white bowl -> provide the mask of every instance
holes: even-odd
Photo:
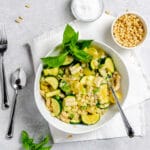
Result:
[[[49,112],[45,105],[44,100],[41,96],[40,93],[40,88],[39,83],[43,65],[41,64],[38,69],[36,75],[34,87],[34,91],[35,101],[38,108],[40,112],[45,119],[49,124],[62,131],[73,134],[77,134],[86,133],[97,129],[101,127],[113,118],[118,112],[116,105],[112,106],[108,111],[96,124],[92,125],[74,125],[65,123],[56,118],[52,116],[51,115],[50,110]],[[121,87],[123,95],[123,98],[122,105],[125,100],[126,99],[129,87],[129,78],[127,69],[123,61],[117,52],[113,49],[105,44],[101,42],[93,42],[92,44],[96,45],[96,46],[100,47],[105,50],[107,54],[111,56],[115,64],[116,68],[119,72],[121,75]],[[54,55],[57,53],[58,55],[59,50],[53,51],[54,52],[47,54],[50,55]]]
[[[111,35],[115,43],[120,47],[124,49],[126,49],[131,50],[136,48],[142,45],[145,40],[147,36],[148,30],[147,25],[145,19],[138,14],[139,13],[133,12],[126,12],[128,13],[124,13],[120,15],[116,18],[114,20],[111,26]],[[143,24],[144,30],[145,30],[145,34],[143,38],[139,44],[133,47],[126,47],[120,44],[116,39],[113,34],[113,29],[115,22],[122,16],[126,14],[131,14],[135,15],[140,19]]]

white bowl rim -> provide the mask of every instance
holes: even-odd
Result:
[[[57,126],[57,128],[54,123],[49,121],[47,117],[45,116],[43,111],[42,111],[38,102],[39,99],[38,98],[36,95],[37,91],[36,92],[37,88],[36,85],[38,81],[39,84],[39,80],[38,75],[41,74],[41,69],[42,65],[41,62],[36,72],[36,75],[34,83],[34,97],[36,104],[37,107],[39,111],[46,121],[55,128],[66,133],[73,134],[82,134],[91,132],[101,128],[102,127],[112,120],[112,119],[120,112],[118,111],[107,121],[98,127],[87,129],[89,130],[77,132],[71,131],[69,131],[63,128]],[[100,45],[104,45],[104,46],[109,48],[114,54],[115,52],[115,56],[116,54],[122,62],[126,71],[127,75],[128,83],[128,87],[126,95],[125,95],[123,103],[121,105],[123,106],[124,103],[127,97],[128,97],[129,89],[130,82],[129,75],[127,67],[122,58],[121,55],[108,45],[103,42],[99,41],[98,43],[96,40],[92,41],[96,44]],[[49,53],[45,56],[49,56],[52,53],[54,49],[52,51],[48,52]],[[57,44],[56,46],[58,46]],[[45,108],[46,110],[46,107]]]
[[[120,47],[127,50],[134,50],[136,48],[141,46],[145,41],[147,37],[148,32],[148,28],[146,19],[138,13],[134,11],[127,11],[129,12],[122,13],[117,16],[112,23],[111,28],[111,35],[115,43]],[[145,31],[146,31],[144,37],[141,42],[137,45],[133,47],[126,47],[122,45],[118,42],[117,41],[114,36],[113,33],[113,27],[115,23],[121,16],[122,16],[126,14],[133,14],[140,18],[141,22],[142,21]]]

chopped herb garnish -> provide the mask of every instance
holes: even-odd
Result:
[[[100,106],[100,103],[98,102],[97,101],[96,105],[99,109]]]
[[[69,116],[70,119],[73,119],[74,118],[74,114],[72,112]]]
[[[35,143],[33,138],[30,138],[27,132],[26,131],[22,131],[21,135],[21,139],[22,145],[24,149],[25,150],[50,150],[51,148],[51,146],[47,146],[47,145],[49,142],[49,136],[47,136],[42,140],[38,143]]]
[[[93,91],[93,94],[97,94],[95,93],[99,92],[100,89],[99,88],[95,88]]]
[[[82,106],[80,107],[82,110],[86,110],[87,108],[87,106]]]

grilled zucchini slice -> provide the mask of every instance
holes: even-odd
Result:
[[[104,104],[100,104],[99,108],[100,107],[102,109],[107,109],[110,105],[110,103],[106,103]]]
[[[72,119],[70,122],[70,124],[80,124],[81,122],[81,120],[79,119]]]
[[[59,68],[53,68],[49,69],[44,69],[43,72],[44,76],[49,76],[50,75],[54,76],[58,75],[58,72]]]
[[[91,125],[94,124],[100,120],[100,115],[98,114],[90,114],[86,115],[81,115],[81,119],[83,123],[87,125]]]
[[[45,80],[53,89],[57,89],[58,87],[58,80],[54,77],[46,77]]]
[[[74,60],[72,56],[68,55],[65,60],[63,64],[65,66],[71,64],[73,61]]]
[[[107,58],[106,58],[104,66],[106,69],[112,73],[114,72],[115,68],[114,69],[114,64],[111,58],[109,57]]]
[[[46,94],[46,98],[52,97],[55,96],[60,95],[60,90],[54,90],[56,91],[48,92]]]
[[[93,59],[92,61],[91,59],[90,66],[92,70],[98,69],[99,64],[97,59]]]
[[[105,77],[109,76],[107,75],[112,76],[112,74],[115,70],[114,64],[111,58],[109,57],[108,56],[105,60],[105,63],[102,65],[101,66],[99,69],[99,73],[104,77]]]
[[[98,96],[100,104],[110,103],[109,102],[109,94],[108,85],[107,84],[103,84],[100,86],[100,90],[95,94]]]
[[[68,96],[64,98],[63,101],[63,107],[69,106],[73,106],[77,105],[77,104],[76,100],[74,96]]]
[[[61,90],[67,94],[69,94],[71,92],[71,88],[69,84],[64,80],[61,80],[59,86]]]
[[[91,75],[87,76],[82,77],[81,81],[80,79],[80,83],[83,85],[87,85],[89,86],[93,85],[93,80],[94,82],[95,77]]]
[[[51,100],[51,104],[53,111],[53,115],[56,116],[57,116],[61,113],[62,107],[59,101],[53,98]]]

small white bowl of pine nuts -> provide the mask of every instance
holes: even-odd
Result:
[[[147,26],[145,21],[141,16],[136,13],[130,12],[123,14],[118,17],[113,21],[111,29],[111,34],[113,39],[116,44],[122,48],[127,49],[133,49],[139,46],[143,43],[146,38],[148,31]]]

